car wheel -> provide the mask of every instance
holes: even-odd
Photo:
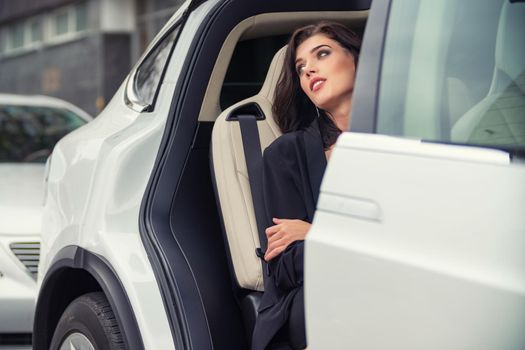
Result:
[[[72,349],[85,350],[121,350],[126,349],[116,318],[106,297],[102,292],[95,292],[83,295],[72,301],[61,316],[54,333],[51,343],[50,349],[57,350],[68,350]]]

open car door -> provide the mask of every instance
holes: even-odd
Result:
[[[523,159],[525,144],[525,40],[525,2],[497,0],[480,3],[473,1],[392,0],[374,2],[367,27],[382,21],[384,33],[377,34],[381,24],[366,33],[354,97],[352,129],[369,133],[346,132],[339,138],[326,172],[312,229],[307,238],[305,252],[305,296],[308,345],[312,348],[416,350],[525,349],[525,166]]]

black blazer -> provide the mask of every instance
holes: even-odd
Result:
[[[322,178],[327,164],[317,120],[315,120],[306,129],[284,134],[273,142],[265,151],[263,157],[263,186],[266,211],[266,227],[273,226],[272,217],[290,219],[300,219],[311,223],[313,218]],[[294,296],[303,284],[303,261],[304,245],[302,240],[293,243],[280,255],[269,262],[269,268],[270,276],[265,277],[265,291],[262,297],[252,339],[252,350],[265,350],[274,336],[286,322],[289,316],[290,305]],[[279,349],[273,343],[271,349]],[[283,349],[288,347],[283,344]]]

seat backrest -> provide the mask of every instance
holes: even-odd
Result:
[[[513,145],[519,144],[525,145],[525,40],[525,3],[505,1],[501,11],[496,41],[495,56],[495,64],[492,82],[488,94],[461,117],[452,128],[451,141],[465,143]]]
[[[262,114],[265,118],[257,121],[262,151],[278,137],[281,133],[273,118],[272,107],[275,88],[282,69],[285,47],[277,52],[272,61],[262,88],[258,94],[235,104],[222,112],[215,122],[212,135],[211,155],[217,195],[224,226],[226,238],[228,243],[235,277],[239,286],[246,289],[263,291],[263,279],[261,261],[256,255],[255,251],[260,245],[247,170],[244,154],[239,122],[230,118],[232,114],[238,113],[246,114],[246,110]]]

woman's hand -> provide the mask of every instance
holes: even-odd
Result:
[[[265,232],[268,240],[268,245],[266,253],[264,257],[265,261],[269,261],[283,252],[293,241],[304,240],[312,224],[301,220],[293,219],[285,219],[273,218],[274,226],[267,228]]]

